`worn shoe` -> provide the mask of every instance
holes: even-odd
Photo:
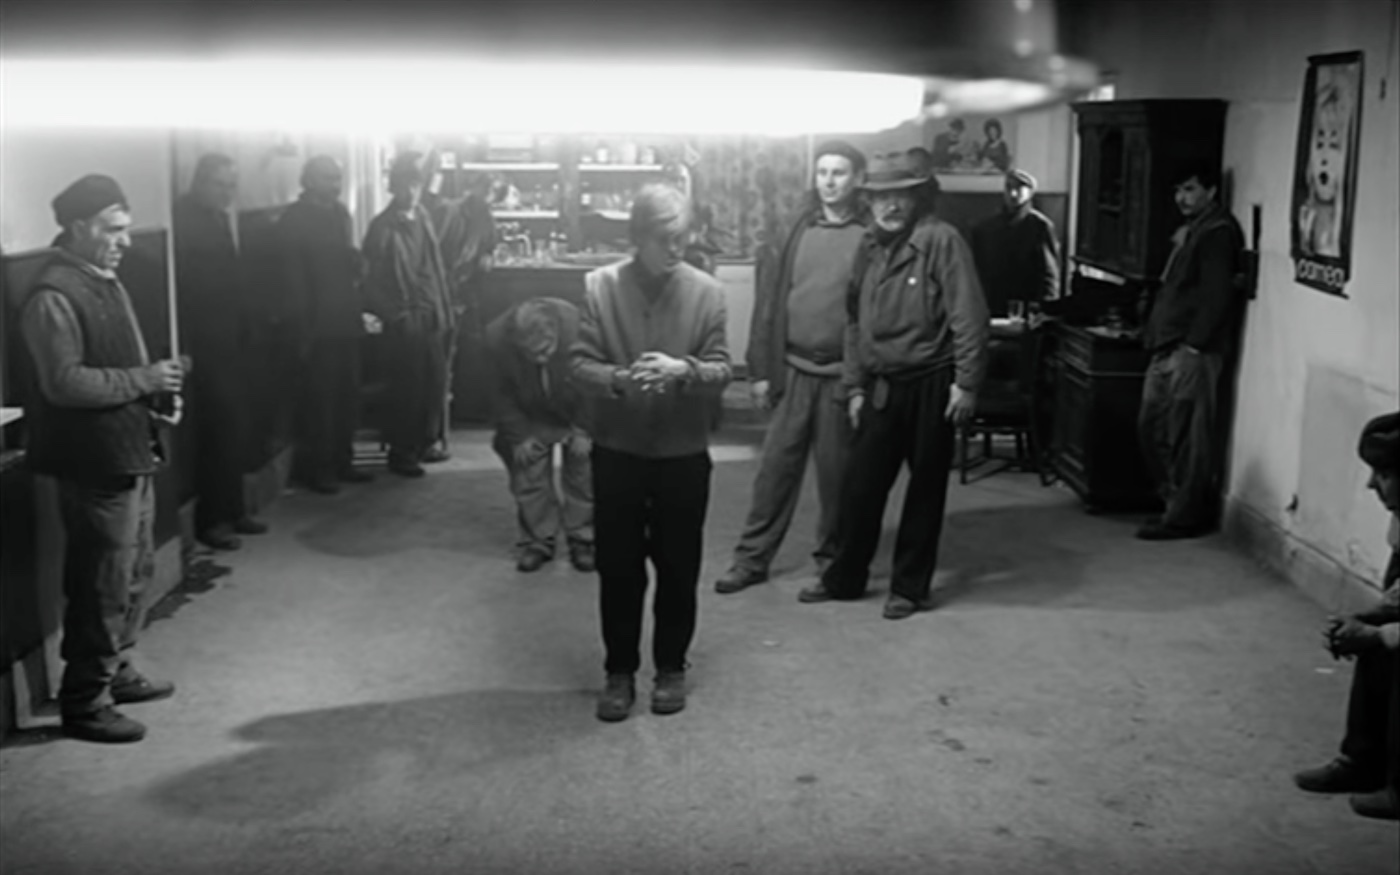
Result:
[[[425,464],[433,464],[445,462],[451,459],[451,454],[446,450],[439,447],[432,447],[424,452],[421,461]]]
[[[686,707],[685,673],[681,671],[665,671],[657,674],[651,700],[651,710],[655,715],[668,715],[678,713]]]
[[[233,523],[232,530],[236,533],[242,535],[259,535],[267,533],[269,527],[260,521],[245,516]]]
[[[138,676],[133,679],[112,684],[110,690],[112,697],[117,704],[129,704],[156,701],[171,697],[175,691],[175,685],[169,681],[153,681],[143,676]]]
[[[716,592],[722,594],[731,594],[739,592],[751,586],[768,581],[768,574],[733,567],[717,580],[714,586]]]
[[[197,535],[196,540],[214,550],[229,551],[236,550],[241,547],[241,540],[232,534],[231,528],[226,526],[217,526]]]
[[[422,465],[415,461],[409,460],[393,460],[388,463],[388,470],[400,476],[408,478],[420,478],[425,476],[426,472]]]
[[[517,560],[516,566],[518,571],[528,573],[537,571],[554,557],[537,550],[524,550]]]
[[[1357,814],[1364,817],[1381,820],[1395,821],[1400,820],[1400,800],[1397,800],[1397,790],[1388,787],[1370,793],[1352,795],[1349,800],[1352,810]]]
[[[596,716],[600,720],[607,722],[619,722],[627,718],[635,701],[635,679],[633,674],[608,674],[605,687],[598,700]]]
[[[834,600],[835,596],[819,582],[801,590],[798,595],[798,600],[803,603],[819,603]]]
[[[1205,529],[1184,527],[1162,523],[1148,523],[1137,530],[1136,537],[1141,540],[1156,541],[1191,539],[1201,537],[1208,533]]]
[[[918,612],[929,609],[932,604],[928,601],[918,602],[900,595],[890,595],[883,610],[883,618],[890,620],[898,620],[907,618]]]
[[[1324,765],[1294,774],[1294,782],[1301,789],[1308,792],[1329,794],[1346,793],[1370,793],[1381,789],[1385,784],[1383,774],[1377,770],[1360,767],[1351,758],[1339,757]]]
[[[570,561],[576,570],[583,573],[593,573],[596,569],[596,561],[594,544],[575,543],[570,546]]]
[[[91,713],[80,715],[65,715],[62,719],[62,729],[65,734],[72,738],[99,743],[116,744],[140,742],[146,734],[146,726],[121,714],[112,707],[108,706]]]
[[[340,470],[337,474],[338,479],[342,482],[350,484],[363,484],[371,482],[375,479],[373,474],[351,467]]]

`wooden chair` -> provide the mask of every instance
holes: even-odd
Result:
[[[1005,470],[1033,471],[1038,474],[1043,486],[1053,482],[1045,458],[1037,413],[1039,405],[1037,376],[1043,347],[1044,331],[1023,328],[1012,333],[997,333],[992,340],[988,375],[978,396],[976,409],[970,421],[959,429],[959,481],[964,484],[971,482],[970,474],[978,468],[1000,460],[1001,465],[980,475],[984,477]],[[1010,436],[1014,442],[1014,456],[998,456],[993,452],[997,436]],[[971,451],[973,437],[981,436],[981,452],[974,456]]]

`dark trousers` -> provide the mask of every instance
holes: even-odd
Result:
[[[318,339],[311,344],[307,367],[303,414],[303,449],[304,463],[301,467],[307,477],[314,480],[331,480],[352,465],[354,434],[357,426],[360,401],[360,353],[358,339]]]
[[[1146,373],[1139,416],[1139,438],[1146,465],[1164,503],[1163,525],[1185,529],[1205,529],[1215,526],[1220,492],[1218,455],[1217,396],[1224,361],[1219,354],[1190,352],[1182,345],[1167,351],[1154,353]]]
[[[113,703],[109,689],[114,680],[135,676],[130,654],[145,620],[143,596],[154,575],[153,523],[155,506],[153,477],[112,477],[97,485],[59,479],[61,513],[65,529],[64,586],[66,602],[61,653],[65,666],[59,696],[61,712],[66,716],[81,716]]]
[[[698,581],[702,559],[703,527],[707,509],[712,465],[708,453],[665,459],[650,459],[595,446],[592,453],[594,501],[595,555],[600,581],[600,608],[607,674],[630,674],[639,669],[644,604],[648,585],[647,559],[656,570],[656,588],[653,601],[653,662],[657,671],[681,671],[696,627]]]
[[[1387,779],[1392,787],[1400,788],[1400,701],[1400,655],[1390,650],[1378,650],[1361,654],[1356,657],[1347,711],[1346,732],[1340,750],[1360,768]]]
[[[516,462],[514,451],[518,446],[498,436],[493,441],[493,448],[506,466],[511,492],[516,501],[519,535],[517,546],[521,551],[532,550],[553,556],[557,532],[561,525],[570,544],[592,544],[594,540],[593,523],[593,486],[591,470],[591,455],[576,452],[577,438],[567,438],[556,443],[542,439],[548,451],[523,464]],[[555,446],[561,447],[561,473],[562,501],[555,485]]]
[[[382,429],[388,443],[391,461],[417,462],[434,439],[441,418],[444,390],[447,333],[414,315],[386,326],[384,337],[385,360],[388,373],[387,421]]]
[[[838,378],[814,376],[789,368],[784,390],[767,430],[746,524],[734,556],[734,567],[752,573],[766,573],[790,526],[798,501],[810,455],[814,462],[820,507],[814,556],[819,571],[828,566],[836,551],[838,497],[852,435]]]
[[[195,524],[197,532],[206,532],[215,527],[229,525],[245,516],[243,477],[247,462],[250,409],[245,391],[245,373],[238,353],[228,352],[196,364],[191,373],[190,388],[190,412],[197,447]]]
[[[864,406],[841,489],[838,554],[821,578],[823,586],[837,598],[854,599],[865,593],[870,566],[878,546],[888,494],[904,464],[909,464],[910,476],[896,539],[890,592],[920,602],[928,596],[937,561],[955,432],[946,415],[953,375],[951,368],[942,368],[925,377],[889,383],[887,393],[877,387]]]

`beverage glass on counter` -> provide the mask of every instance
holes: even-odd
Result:
[[[1008,301],[1008,314],[1009,318],[1015,321],[1022,321],[1025,317],[1025,301],[1018,299],[1012,299]]]

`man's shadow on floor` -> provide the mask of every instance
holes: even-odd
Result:
[[[1218,546],[1203,542],[1146,543],[1133,538],[1135,520],[1088,515],[1062,504],[972,509],[952,512],[945,518],[932,594],[936,607],[995,605],[1143,612],[1170,612],[1249,597],[1259,587],[1246,576],[1200,573],[1197,562],[1204,568],[1216,566]],[[896,524],[885,528],[871,573],[869,594],[888,592]]]
[[[402,701],[343,706],[263,718],[235,730],[233,738],[256,747],[157,784],[145,792],[148,801],[173,815],[231,823],[283,821],[314,811],[360,789],[376,785],[385,794],[431,792],[459,780],[468,793],[472,776],[512,760],[556,756],[561,745],[576,744],[606,727],[593,719],[593,691],[581,689],[540,691],[504,689],[471,691]]]

